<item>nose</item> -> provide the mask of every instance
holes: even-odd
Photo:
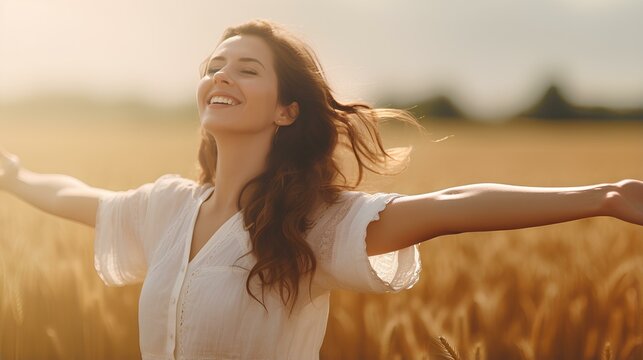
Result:
[[[227,74],[223,69],[219,69],[217,72],[216,71],[212,77],[212,80],[215,84],[220,82],[224,82],[229,84],[232,83],[231,79],[229,78]]]

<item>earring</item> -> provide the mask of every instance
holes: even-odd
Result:
[[[280,127],[281,126],[277,125],[273,138],[273,144],[277,143],[276,142],[277,136],[278,131]]]

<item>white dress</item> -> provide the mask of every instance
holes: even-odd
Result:
[[[371,293],[395,292],[413,287],[419,278],[421,267],[418,244],[386,254],[367,257],[365,236],[368,223],[379,218],[379,214],[390,200],[403,195],[396,193],[380,193],[372,194],[356,191],[342,191],[343,201],[324,210],[305,238],[315,253],[318,264],[312,287],[312,301],[308,291],[308,281],[302,281],[296,306],[292,316],[288,318],[289,307],[284,307],[277,292],[266,292],[263,300],[268,312],[246,292],[245,281],[254,261],[253,255],[237,258],[250,250],[249,233],[244,229],[241,212],[236,213],[218,229],[192,260],[188,262],[191,239],[199,208],[214,189],[210,184],[203,185],[175,174],[168,174],[135,189],[114,192],[100,197],[95,230],[95,269],[107,286],[120,286],[143,282],[139,303],[139,330],[141,355],[143,360],[178,359],[318,359],[327,324],[330,290],[338,288]],[[258,277],[254,277],[250,287],[255,295],[262,300]]]

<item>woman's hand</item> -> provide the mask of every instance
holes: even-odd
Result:
[[[8,152],[1,148],[0,149],[0,190],[6,190],[11,181],[12,181],[16,178],[21,166],[19,157],[16,155]]]
[[[624,179],[613,184],[613,190],[607,192],[605,199],[605,215],[614,217],[634,224],[643,225],[643,182],[639,180],[629,179]]]

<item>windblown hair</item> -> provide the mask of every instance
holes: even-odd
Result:
[[[317,264],[313,251],[304,239],[312,224],[310,216],[315,210],[316,204],[331,204],[336,202],[342,190],[354,190],[363,180],[363,169],[382,175],[396,174],[406,169],[412,147],[384,149],[378,126],[379,121],[396,119],[412,125],[420,130],[425,130],[411,113],[405,110],[372,107],[361,102],[341,103],[334,98],[314,51],[300,39],[277,23],[262,19],[256,19],[225,30],[219,42],[236,35],[255,35],[264,40],[272,51],[278,83],[278,102],[283,105],[298,101],[300,113],[292,125],[279,127],[268,156],[266,170],[246,183],[237,202],[239,209],[244,191],[251,189],[250,199],[243,211],[243,218],[251,240],[251,251],[257,260],[246,281],[246,289],[251,296],[265,306],[250,290],[250,278],[258,275],[262,283],[262,296],[265,287],[279,286],[279,293],[285,307],[292,300],[291,314],[298,296],[300,277],[310,275],[309,291]],[[198,156],[200,171],[198,184],[214,183],[217,158],[217,145],[214,137],[201,127],[201,141]],[[349,184],[346,176],[340,167],[338,152],[342,147],[347,148],[357,161],[358,175],[355,184]],[[204,76],[209,57],[201,64],[200,75]]]

